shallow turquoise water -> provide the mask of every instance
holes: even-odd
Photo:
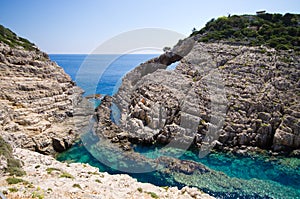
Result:
[[[277,158],[273,157],[260,155],[244,156],[238,156],[230,154],[218,152],[213,152],[203,158],[199,158],[197,151],[189,151],[184,152],[180,159],[183,160],[192,160],[203,164],[214,170],[221,171],[230,177],[234,177],[243,179],[248,180],[254,178],[264,180],[271,180],[279,183],[283,185],[294,187],[296,189],[300,189],[300,160],[296,158],[286,158],[282,157]],[[151,158],[156,158],[165,154],[171,156],[176,157],[176,150],[180,154],[183,152],[179,149],[172,149],[173,155],[170,153],[160,153],[157,147],[146,147],[140,146],[136,148],[136,151],[141,153],[145,156]]]
[[[213,170],[217,171],[215,175],[211,176],[199,175],[187,175],[175,173],[164,173],[161,171],[155,171],[147,173],[127,173],[142,182],[149,182],[159,186],[175,186],[182,187],[186,185],[195,186],[210,194],[214,195],[218,198],[283,198],[299,198],[300,194],[300,186],[299,182],[300,176],[300,163],[299,159],[293,158],[276,158],[259,155],[244,157],[223,153],[213,152],[204,158],[198,158],[196,151],[187,151],[179,158],[183,160],[192,160],[203,164]],[[73,147],[56,158],[61,161],[88,163],[99,168],[101,171],[116,174],[125,173],[111,168],[100,162],[89,153],[80,141]],[[177,153],[183,153],[178,149],[168,148],[162,153],[161,147],[150,147],[136,146],[135,150],[146,157],[154,159],[162,155],[177,156]],[[110,159],[117,164],[121,162],[117,157],[112,158],[115,154],[107,154],[107,150],[104,154],[97,154],[105,158]]]

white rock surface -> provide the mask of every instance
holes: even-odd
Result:
[[[14,156],[24,162],[23,168],[26,172],[26,176],[20,177],[28,182],[9,185],[5,180],[10,176],[2,175],[0,178],[0,191],[6,193],[6,198],[15,198],[22,199],[35,197],[39,198],[68,199],[66,198],[107,199],[117,199],[124,198],[128,199],[139,198],[149,199],[157,197],[159,198],[182,199],[196,198],[203,199],[207,199],[214,198],[206,194],[205,194],[195,188],[184,187],[183,189],[179,190],[175,187],[170,187],[166,188],[160,187],[147,183],[141,183],[127,175],[111,175],[107,173],[99,172],[98,168],[93,167],[87,164],[75,163],[68,164],[60,162],[49,156],[41,155],[41,154],[24,149],[16,148],[14,151]],[[72,178],[60,177],[63,173],[67,173],[74,177]],[[15,188],[19,190],[15,192],[9,191],[10,188]],[[51,168],[52,168],[52,172],[46,172]]]

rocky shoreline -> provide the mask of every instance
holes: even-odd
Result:
[[[127,175],[110,175],[107,173],[99,172],[98,168],[93,167],[87,164],[75,163],[63,163],[56,160],[52,156],[47,156],[24,149],[16,148],[14,150],[14,156],[23,162],[26,175],[22,177],[13,177],[2,173],[0,179],[0,192],[4,193],[7,198],[12,199],[39,198],[113,198],[167,198],[173,199],[174,198],[182,199],[191,198],[208,199],[212,197],[194,188],[185,187],[179,190],[177,187],[158,187],[148,183],[141,183]],[[19,181],[15,180],[14,183],[8,184],[11,182],[6,180],[11,178],[20,179]]]

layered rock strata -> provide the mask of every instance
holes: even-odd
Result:
[[[82,122],[79,117],[75,117],[75,110],[78,104],[82,103],[82,96],[83,90],[76,86],[69,76],[55,63],[49,60],[48,55],[38,50],[32,51],[28,51],[21,48],[12,48],[5,44],[0,43],[0,86],[1,90],[0,95],[0,134],[14,146],[25,148],[45,154],[52,154],[56,152],[62,152],[71,146],[75,139],[77,132],[74,123],[80,126]]]

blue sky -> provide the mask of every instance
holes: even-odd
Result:
[[[211,0],[207,1],[195,0],[87,0],[50,0],[46,1],[38,0],[0,0],[0,23],[14,31],[19,35],[28,39],[33,42],[42,50],[48,53],[90,53],[99,45],[112,37],[124,32],[140,28],[162,28],[171,30],[189,36],[193,27],[202,28],[209,19],[230,14],[254,14],[258,10],[266,10],[271,13],[284,13],[288,12],[293,13],[300,13],[300,0]]]

